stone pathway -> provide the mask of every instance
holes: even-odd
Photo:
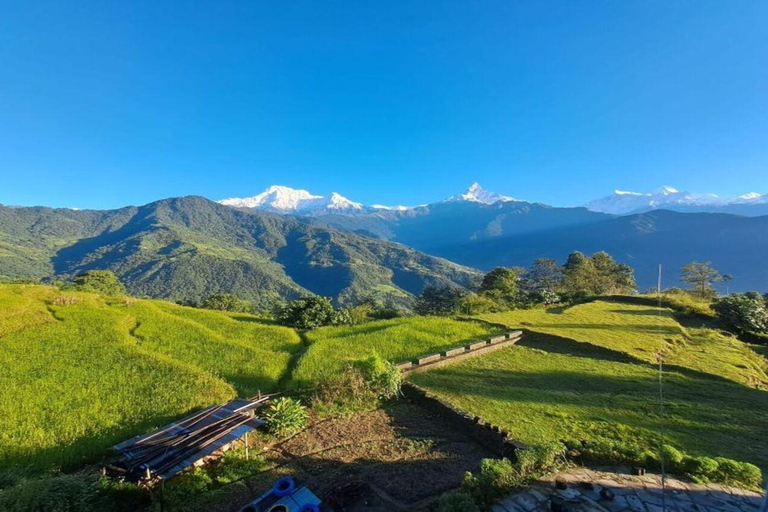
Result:
[[[574,468],[545,478],[526,490],[507,496],[493,508],[491,512],[542,512],[547,511],[580,512],[592,511],[601,512],[623,512],[627,511],[650,512],[758,512],[764,496],[754,492],[718,484],[698,485],[671,478],[667,479],[666,493],[662,494],[660,475],[631,476],[626,470],[616,468],[600,471],[584,468]]]

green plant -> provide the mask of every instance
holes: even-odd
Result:
[[[528,476],[533,475],[539,472],[546,472],[556,467],[564,461],[566,446],[557,440],[552,442],[540,443],[532,445],[525,449],[517,451],[517,465],[522,476]]]
[[[715,302],[712,307],[722,321],[738,332],[746,332],[763,333],[768,332],[768,312],[762,297],[758,295],[755,297],[746,295],[732,295],[723,298]]]
[[[95,292],[110,296],[124,295],[126,291],[125,287],[113,271],[107,270],[91,270],[74,277],[74,283],[80,291]]]
[[[235,295],[227,293],[217,293],[206,298],[202,301],[201,306],[202,308],[215,310],[235,312],[249,312],[253,309],[253,305],[248,301],[241,299]]]
[[[265,461],[263,457],[259,456],[252,456],[248,459],[245,458],[244,450],[228,451],[221,460],[216,464],[212,470],[213,477],[218,484],[229,484],[259,472],[265,468]]]
[[[716,476],[716,480],[728,484],[744,484],[753,488],[760,488],[763,480],[760,468],[750,463],[737,461],[730,459],[719,457],[715,459],[718,465]]]
[[[441,497],[438,504],[438,512],[479,512],[479,509],[471,495],[465,492],[458,491],[446,494]]]
[[[356,365],[360,370],[364,379],[375,395],[382,399],[387,399],[394,398],[400,394],[402,382],[402,374],[398,368],[392,363],[384,359],[374,350],[372,355],[368,358],[358,362]]]
[[[313,297],[306,297],[292,301],[278,309],[276,313],[276,319],[280,324],[304,330],[314,329],[322,326],[337,325],[352,325],[353,319],[349,312],[345,310],[336,310],[333,306],[329,298],[315,296]]]
[[[272,401],[266,408],[263,417],[267,423],[267,427],[270,432],[279,437],[284,437],[292,434],[302,429],[306,426],[308,419],[308,415],[305,407],[297,400],[285,397],[281,397]]]
[[[708,457],[685,457],[682,462],[682,469],[687,475],[696,481],[706,483],[713,479],[717,478],[717,474],[719,467],[719,463],[715,459]]]

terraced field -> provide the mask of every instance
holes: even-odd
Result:
[[[294,330],[267,324],[252,316],[194,310],[159,301],[109,299],[93,294],[59,291],[52,287],[25,285],[4,285],[0,287],[0,379],[0,476],[32,474],[51,468],[76,465],[101,455],[112,444],[195,409],[242,395],[275,388],[279,379],[287,372],[289,360],[302,344]]]
[[[611,302],[596,302],[563,309],[519,311],[480,316],[486,320],[532,331],[515,347],[414,376],[413,381],[459,406],[509,430],[517,439],[528,442],[562,439],[610,440],[654,446],[664,422],[670,444],[692,454],[736,458],[768,468],[768,382],[766,358],[742,342],[708,329],[684,330],[666,310]],[[657,353],[662,353],[665,363],[664,385],[665,416],[658,407]]]
[[[374,351],[384,358],[396,362],[459,345],[466,341],[479,339],[502,330],[485,322],[457,320],[440,317],[411,317],[377,321],[349,327],[326,327],[307,332],[306,337],[310,343],[310,347],[300,360],[293,377],[294,385],[310,385],[326,375],[332,375],[342,369],[344,365],[350,361],[366,358]]]

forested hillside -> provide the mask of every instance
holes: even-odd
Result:
[[[421,292],[425,285],[465,285],[477,274],[470,269],[396,244],[306,224],[295,218],[254,211],[239,211],[199,197],[186,197],[159,201],[144,206],[108,211],[77,211],[61,209],[0,207],[0,276],[15,278],[67,278],[89,269],[111,269],[120,277],[131,294],[196,301],[216,292],[225,291],[266,304],[276,299],[288,299],[311,293],[333,297],[343,304],[373,295],[401,301]]]

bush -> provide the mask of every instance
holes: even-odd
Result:
[[[262,471],[265,466],[265,461],[263,457],[255,456],[246,461],[243,450],[227,452],[224,456],[216,465],[213,472],[216,482],[223,485],[238,481],[246,477]]]
[[[443,495],[439,501],[438,508],[438,512],[479,512],[479,509],[475,503],[471,495],[465,492],[458,491]]]
[[[518,450],[517,453],[519,470],[523,476],[529,476],[539,472],[546,472],[556,467],[564,460],[566,447],[563,443],[555,441],[555,442],[544,443],[533,445],[524,450]]]
[[[323,297],[307,297],[292,301],[277,310],[276,314],[276,318],[279,324],[299,329],[308,330],[323,326],[332,325],[351,325],[353,320],[348,311],[344,310],[336,310],[333,306],[330,299]]]
[[[124,295],[126,291],[125,287],[113,271],[106,270],[91,270],[84,273],[80,274],[74,278],[74,283],[78,289],[82,291],[100,293],[109,296],[115,296]]]
[[[414,310],[418,315],[433,316],[447,316],[453,314],[457,311],[460,299],[465,295],[466,291],[458,288],[445,286],[441,287],[435,286],[426,286],[414,305]]]
[[[306,426],[308,419],[306,408],[298,401],[290,398],[282,397],[274,400],[267,406],[266,410],[263,414],[263,417],[267,423],[268,430],[273,434],[279,437],[284,437],[299,431]]]
[[[384,359],[375,352],[367,359],[356,363],[356,367],[361,371],[363,378],[370,388],[373,393],[380,399],[388,399],[397,397],[400,394],[402,382],[402,374],[398,368],[392,363]]]
[[[717,478],[717,474],[719,467],[719,463],[715,459],[707,457],[684,457],[682,464],[682,468],[685,473],[695,481],[703,483],[707,483],[712,479]]]
[[[225,293],[219,293],[210,296],[203,300],[200,307],[207,309],[234,312],[250,312],[253,308],[252,304],[248,301],[241,299],[233,294]]]
[[[736,295],[730,295],[714,303],[712,307],[722,321],[734,329],[739,332],[748,332],[761,333],[768,332],[768,314],[764,302],[760,296]]]
[[[318,382],[312,400],[313,409],[321,414],[344,414],[371,409],[378,405],[378,398],[366,381],[361,370],[355,367],[349,367],[336,374],[323,376]]]
[[[196,468],[182,473],[167,482],[162,497],[172,503],[184,503],[195,496],[207,492],[213,485],[213,479],[206,471],[200,468]]]
[[[745,462],[741,462],[725,458],[719,457],[715,459],[718,465],[718,468],[715,476],[717,481],[729,484],[740,484],[755,488],[761,487],[762,481],[762,474],[760,469],[755,465]]]
[[[92,501],[98,490],[98,478],[92,475],[65,475],[57,477],[26,481],[6,490],[0,491],[0,510],[11,512],[41,511],[50,512],[77,512],[94,510]]]

